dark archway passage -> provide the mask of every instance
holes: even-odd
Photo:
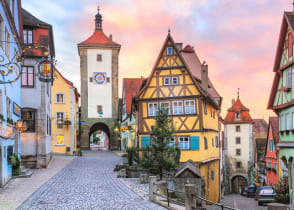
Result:
[[[238,175],[234,177],[233,177],[231,181],[232,183],[231,182],[232,188],[232,192],[235,193],[240,193],[243,187],[248,185],[246,178],[242,176]]]
[[[97,150],[101,149],[108,150],[110,147],[110,130],[108,126],[106,124],[99,122],[100,123],[96,123],[90,128],[89,135],[89,141],[90,149],[93,150]]]

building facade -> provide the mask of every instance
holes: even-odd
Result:
[[[141,86],[144,79],[142,78],[123,78],[122,102],[121,115],[121,126],[120,124],[121,130],[120,138],[121,146],[121,150],[124,151],[129,147],[133,147],[137,146],[137,134],[136,136],[137,130],[137,114],[134,108],[133,103],[133,99],[139,91]]]
[[[113,131],[114,124],[118,119],[118,60],[120,48],[120,45],[112,41],[112,35],[106,36],[102,28],[102,17],[99,11],[95,17],[95,29],[93,34],[86,40],[78,44],[78,50],[80,58],[81,88],[81,119],[83,122],[81,126],[81,148],[85,149],[89,149],[90,145],[90,141],[89,138],[94,131],[99,130],[103,130],[108,136],[110,140],[107,146],[109,148],[117,148],[118,144],[117,137]]]
[[[37,167],[38,168],[47,167],[51,158],[52,153],[51,136],[51,88],[52,82],[43,82],[39,80],[38,73],[39,63],[44,55],[48,55],[51,57],[55,57],[53,34],[53,30],[51,25],[40,20],[22,8],[23,36],[23,41],[25,52],[25,58],[22,65],[21,87],[22,105],[22,120],[26,123],[27,127],[26,131],[21,136],[21,142],[22,164],[31,168]],[[35,46],[41,46],[41,45],[45,46],[42,48],[35,48]]]
[[[279,142],[279,121],[277,117],[270,117],[269,120],[266,149],[265,157],[266,169],[266,184],[271,186],[276,185],[279,183],[279,178],[278,180],[279,174],[279,167],[278,154],[277,145]]]
[[[181,150],[180,162],[185,162],[191,160],[200,164],[201,175],[205,181],[205,195],[207,199],[214,201],[219,201],[220,195],[219,180],[219,115],[221,101],[221,97],[217,93],[208,77],[208,67],[205,63],[201,65],[200,61],[192,47],[188,45],[183,49],[180,43],[176,44],[173,39],[169,32],[163,45],[154,67],[146,82],[139,92],[136,97],[138,112],[138,125],[139,147],[141,148],[150,145],[151,126],[154,125],[156,114],[159,108],[168,110],[169,115],[172,120],[172,124],[175,129],[174,136],[170,144],[177,144]]]
[[[16,74],[8,74],[8,76],[1,76],[0,83],[0,187],[4,186],[12,177],[12,168],[8,161],[9,156],[16,153],[20,158],[20,137],[19,133],[15,128],[14,123],[20,120],[21,112],[20,114],[21,98],[21,82],[16,75],[20,75],[21,64],[15,59],[22,51],[21,39],[22,35],[21,14],[20,7],[21,9],[21,0],[16,1],[8,0],[6,1],[1,1],[0,6],[0,40],[1,38],[0,48],[1,64],[8,63],[11,65],[13,70]],[[7,73],[7,69],[5,70],[3,66],[1,66],[0,70]],[[11,81],[13,82],[4,84],[5,81]]]
[[[249,113],[249,109],[244,106],[238,96],[236,103],[233,99],[232,107],[228,109],[227,115],[224,120],[225,150],[225,181],[226,193],[239,193],[242,187],[248,185],[253,182],[253,178],[254,160],[253,154],[252,119]]]
[[[67,80],[58,70],[55,70],[56,77],[53,85],[51,89],[52,91],[51,97],[52,107],[52,117],[51,115],[52,123],[52,152],[59,154],[68,154],[72,155],[77,153],[77,140],[78,118],[78,110],[79,94],[76,88],[71,81]]]
[[[294,58],[293,53],[293,45],[294,41],[293,37],[294,12],[284,12],[283,17],[274,64],[273,70],[275,74],[268,105],[268,108],[273,110],[277,114],[279,118],[279,122],[280,140],[277,145],[279,149],[278,155],[278,159],[281,172],[281,176],[279,178],[288,177],[289,185],[290,203],[293,204],[294,202],[294,192],[293,187],[294,179],[293,172],[294,164],[293,160],[294,156],[294,133],[291,131],[294,130],[294,97],[293,90],[294,86],[293,77],[293,69],[294,67],[293,62]]]

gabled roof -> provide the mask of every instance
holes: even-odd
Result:
[[[267,109],[273,109],[274,100],[275,98],[275,94],[277,90],[280,77],[278,71],[280,68],[280,62],[282,57],[283,49],[284,44],[288,26],[290,26],[291,32],[292,32],[292,36],[294,36],[294,12],[284,12],[283,17],[278,43],[278,46],[277,46],[275,58],[273,70],[275,73],[274,79],[271,90]]]
[[[249,109],[244,106],[239,98],[238,98],[236,102],[232,105],[232,107],[228,109],[228,112],[224,120],[224,124],[233,123],[252,123],[253,121],[249,113]],[[237,120],[236,117],[236,113],[237,113],[240,112],[240,120]]]
[[[175,44],[175,43],[170,33],[168,33],[168,34],[163,45],[155,63],[152,71],[150,75],[147,80],[146,84],[143,86],[139,92],[136,97],[139,97],[142,93],[147,87],[150,84],[152,76],[154,73],[156,69],[157,64],[158,64],[161,57],[165,48],[165,47],[169,41],[171,42],[177,54],[186,68],[188,73],[192,80],[192,81],[200,93],[202,95],[206,98],[207,98],[209,103],[213,106],[218,109],[220,109],[220,104],[216,102],[213,98],[209,93],[209,91],[207,92],[202,89],[199,81],[197,81],[190,68],[194,68],[194,65],[190,65],[190,67],[187,63],[186,60],[183,55]],[[191,51],[192,47],[190,46],[186,46],[184,49],[185,52]],[[194,52],[194,60],[196,55]],[[197,60],[195,66],[197,66]],[[198,58],[197,56],[198,61],[200,62]]]
[[[80,46],[102,46],[113,47],[120,48],[121,45],[113,41],[108,37],[106,36],[102,30],[95,30],[94,32],[89,38],[82,42],[77,45]]]
[[[140,77],[142,78],[123,78],[123,91],[125,95],[125,99],[126,109],[127,114],[130,114],[131,112],[132,104],[132,100],[136,95],[139,91],[142,84],[144,80],[144,78]]]
[[[201,177],[201,173],[199,167],[196,167],[194,162],[191,160],[187,160],[189,161],[185,162],[183,166],[179,168],[175,175],[175,177],[179,177],[183,172],[187,170],[191,172],[195,175],[199,177],[200,179]]]
[[[279,142],[280,137],[279,136],[279,118],[277,117],[269,117],[269,126],[271,126],[273,136],[274,140],[274,142]]]
[[[58,71],[55,67],[55,70],[60,77],[69,85],[73,88],[74,88],[75,97],[77,102],[79,101],[80,94],[79,93],[77,89],[72,82],[65,78],[60,72],[61,71]]]
[[[263,119],[253,119],[253,133],[266,134],[268,129],[268,126],[265,120]]]
[[[34,16],[26,10],[22,8],[22,17],[23,25],[28,26],[34,27],[47,26],[51,26],[51,25],[43,21],[42,21]]]

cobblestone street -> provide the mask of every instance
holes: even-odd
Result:
[[[84,152],[84,156],[78,157],[58,173],[42,186],[18,208],[21,209],[163,209],[163,208],[147,200],[145,200],[131,190],[116,177],[116,173],[113,170],[114,166],[121,161],[120,157],[111,152],[100,151],[98,152]]]

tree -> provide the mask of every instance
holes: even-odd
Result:
[[[170,145],[170,141],[173,137],[174,128],[171,123],[173,121],[168,116],[167,109],[159,109],[156,118],[155,126],[152,126],[151,139],[150,147],[144,148],[142,157],[141,161],[141,165],[146,168],[152,173],[160,175],[160,179],[162,179],[164,171],[169,171],[176,168],[178,166],[180,155],[180,149],[175,145]]]

